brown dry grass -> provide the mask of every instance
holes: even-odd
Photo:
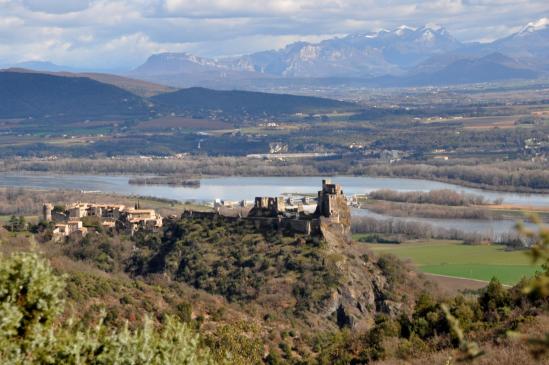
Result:
[[[531,206],[527,205],[513,204],[502,204],[498,205],[489,205],[485,207],[494,210],[511,210],[515,211],[536,212],[549,212],[549,207]]]

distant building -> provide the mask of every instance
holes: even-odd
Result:
[[[59,223],[55,225],[53,232],[54,239],[59,239],[65,237],[77,235],[81,237],[85,237],[88,231],[86,227],[83,227],[82,221],[75,220],[71,220],[66,223]]]
[[[449,160],[449,156],[447,155],[437,155],[432,157],[434,158],[432,159],[443,160],[445,161]]]

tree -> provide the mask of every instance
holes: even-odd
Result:
[[[44,339],[53,322],[63,310],[63,302],[61,295],[64,285],[61,278],[53,274],[51,269],[45,261],[32,254],[16,253],[9,258],[0,260],[0,319],[0,359],[9,360],[20,357],[25,358],[37,348]]]
[[[19,216],[18,221],[18,231],[22,231],[26,230],[27,224],[24,216]]]
[[[24,216],[21,216],[17,217],[14,215],[12,215],[6,226],[7,229],[13,232],[20,232],[26,230],[27,226],[27,224]]]
[[[10,218],[6,227],[9,230],[13,232],[15,232],[19,223],[17,217],[14,215],[13,214]]]

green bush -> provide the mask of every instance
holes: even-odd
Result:
[[[53,274],[51,269],[46,262],[31,254],[17,253],[7,259],[0,257],[0,350],[1,357],[7,357],[16,356],[20,352],[32,351],[36,342],[40,340],[63,310],[63,301],[60,297],[64,287],[63,279]]]
[[[47,262],[34,254],[24,253],[17,253],[8,258],[0,258],[0,363],[5,364],[171,364],[215,364],[214,359],[209,349],[201,344],[200,337],[188,326],[169,316],[161,327],[155,327],[151,321],[146,319],[142,327],[136,330],[129,330],[127,324],[121,329],[112,329],[100,322],[97,326],[82,328],[71,320],[64,321],[59,317],[63,310],[63,301],[61,297],[64,286],[62,278],[54,275]],[[219,362],[226,362],[221,353]]]

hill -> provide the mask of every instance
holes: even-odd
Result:
[[[49,74],[13,71],[1,71],[0,76],[0,118],[43,118],[54,117],[59,119],[78,118],[92,119],[99,118],[126,117],[149,114],[149,108],[145,100],[123,89],[85,77],[76,77],[56,76]]]
[[[309,331],[304,321],[314,321],[319,328],[330,330],[346,327],[361,329],[369,328],[376,313],[397,313],[411,306],[421,283],[414,283],[414,276],[398,265],[391,269],[396,277],[388,277],[386,272],[373,260],[369,259],[366,249],[357,245],[340,244],[334,239],[295,234],[286,234],[272,230],[256,229],[252,223],[226,221],[219,216],[217,219],[207,218],[186,218],[170,223],[160,241],[144,240],[138,241],[131,270],[136,275],[145,277],[159,274],[213,294],[221,295],[230,302],[259,304],[264,315],[271,314],[281,318],[299,320],[301,329]]]
[[[456,60],[452,60],[446,65],[434,62],[418,66],[418,70],[431,69],[430,71],[413,73],[407,76],[387,76],[371,80],[374,84],[382,86],[414,86],[447,85],[476,83],[491,82],[506,80],[521,79],[534,79],[538,77],[539,73],[523,67],[514,60],[501,54],[496,52],[482,57],[474,58],[461,58]]]
[[[57,73],[54,75],[73,77],[86,77],[99,82],[112,85],[136,95],[146,98],[160,94],[174,91],[175,89],[167,86],[141,80],[138,80],[117,75],[102,73],[68,73],[65,72],[61,73]]]
[[[190,115],[197,113],[208,119],[212,113],[228,117],[269,116],[355,108],[354,104],[325,98],[242,91],[224,91],[201,88],[184,89],[175,91],[171,88],[143,81],[107,74],[99,74],[45,73],[20,69],[0,70],[0,118],[54,118],[66,120],[83,119],[143,118],[151,115],[153,104],[156,111],[164,114],[179,113]]]
[[[243,91],[222,91],[195,87],[155,96],[150,99],[164,108],[177,112],[189,112],[222,111],[229,114],[248,115],[276,115],[324,111],[354,108],[355,104],[329,99],[315,97]]]

